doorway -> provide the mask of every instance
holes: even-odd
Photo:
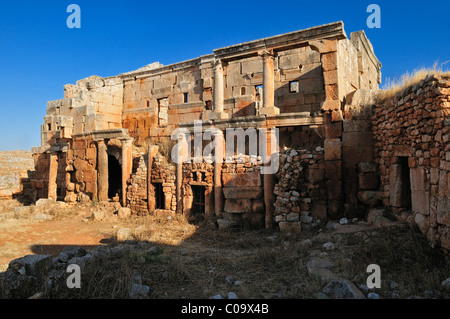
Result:
[[[108,196],[110,199],[122,193],[122,169],[120,164],[116,157],[112,155],[108,155],[108,174],[109,178],[108,182],[109,182]]]
[[[153,183],[155,195],[155,209],[164,209],[165,201],[165,200],[162,183]]]
[[[412,205],[411,187],[410,170],[408,162],[408,157],[399,157],[398,159],[400,167],[400,173],[401,183],[400,181],[401,187],[400,185],[401,191],[401,205],[402,207],[406,207],[407,209],[411,209]]]
[[[192,192],[193,196],[192,208],[190,213],[189,220],[191,222],[196,223],[200,222],[204,220],[206,204],[205,197],[205,186],[193,185],[191,185]]]

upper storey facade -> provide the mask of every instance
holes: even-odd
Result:
[[[33,149],[37,153],[63,147],[74,136],[113,133],[121,138],[132,137],[137,146],[149,139],[169,138],[174,128],[192,123],[196,120],[213,121],[217,124],[233,122],[237,118],[249,118],[259,126],[277,127],[285,125],[298,125],[312,123],[320,124],[322,114],[329,112],[340,112],[343,108],[346,95],[358,89],[377,89],[381,78],[381,65],[374,53],[372,46],[363,31],[351,33],[347,38],[342,21],[217,49],[213,53],[190,60],[165,66],[157,62],[137,70],[106,78],[94,76],[79,81],[74,85],[65,85],[64,99],[49,102],[41,133],[42,140],[41,147]]]

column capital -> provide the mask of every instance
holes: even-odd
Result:
[[[132,145],[133,140],[132,138],[128,138],[126,139],[121,139],[122,147],[131,147]]]
[[[275,55],[273,50],[272,49],[268,50],[270,49],[265,49],[258,54],[264,58],[262,59],[273,59]]]
[[[223,63],[221,59],[215,59],[215,60],[211,62],[212,66],[215,68],[221,68],[223,67]]]

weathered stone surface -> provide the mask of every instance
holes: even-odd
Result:
[[[358,199],[364,204],[371,206],[376,206],[380,204],[382,197],[382,196],[381,192],[375,191],[359,191],[357,197],[358,195]]]
[[[225,205],[224,210],[225,212],[236,213],[250,212],[251,210],[251,200],[249,199],[229,199],[225,200]]]
[[[121,228],[117,231],[116,236],[116,240],[119,242],[127,241],[128,240],[132,240],[133,238],[131,229],[127,228]]]
[[[263,189],[262,188],[240,187],[234,187],[232,188],[223,188],[223,193],[225,198],[228,199],[254,199],[261,198],[263,193]]]
[[[222,182],[224,187],[261,187],[262,185],[261,178],[261,174],[258,172],[249,172],[247,173],[238,174],[236,173],[222,173]]]
[[[32,276],[41,279],[46,275],[52,264],[52,256],[48,255],[30,255],[11,261],[8,268],[13,271],[18,272],[23,268],[25,268],[25,275]]]
[[[328,298],[333,299],[365,299],[365,296],[361,292],[354,284],[349,281],[345,279],[333,279],[326,285],[322,291]]]
[[[93,221],[101,221],[105,219],[105,213],[102,211],[96,211],[91,214],[91,218],[89,218]]]
[[[325,152],[325,160],[338,160],[342,159],[342,141],[339,139],[326,139],[325,142],[324,146]]]
[[[125,219],[130,217],[131,215],[131,209],[127,207],[122,207],[118,210],[118,214],[117,212],[119,218],[121,219]]]

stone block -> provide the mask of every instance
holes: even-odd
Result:
[[[337,180],[342,179],[342,161],[325,161],[325,175],[326,179],[331,180]]]
[[[371,126],[372,124],[370,120],[349,119],[345,119],[343,122],[343,128],[344,132],[371,132]]]
[[[251,210],[252,212],[257,213],[263,213],[265,212],[265,208],[264,203],[262,200],[254,200],[253,202],[252,200]]]
[[[429,215],[430,211],[430,200],[429,193],[428,191],[418,190],[413,190],[411,195],[412,205],[412,210],[415,212],[420,213],[424,215]]]
[[[340,139],[342,135],[342,123],[330,123],[325,125],[325,138],[330,139]]]
[[[358,199],[364,204],[370,206],[375,206],[379,205],[382,199],[382,193],[378,191],[359,191],[357,195]]]
[[[424,191],[425,189],[425,172],[424,167],[418,167],[416,168],[411,168],[410,171],[411,191]],[[392,170],[397,171],[399,165],[397,164],[393,164],[395,165],[391,165],[391,173],[392,175]]]
[[[299,213],[294,213],[292,212],[287,214],[286,219],[289,222],[298,222],[300,220],[300,216]]]
[[[356,165],[361,162],[369,162],[373,161],[373,147],[370,146],[366,147],[357,147],[344,145],[343,148],[343,160],[346,165]],[[355,169],[356,171],[356,166]]]
[[[331,121],[334,122],[339,122],[343,121],[343,114],[341,110],[335,110],[331,111]]]
[[[358,172],[361,173],[376,173],[377,171],[377,165],[373,163],[362,162],[358,164]]]
[[[230,188],[225,187],[227,188],[223,188],[223,193],[225,198],[228,199],[255,199],[262,198],[263,192],[263,188],[259,187],[258,188],[250,187],[236,187]]]
[[[342,141],[339,139],[326,139],[324,144],[325,154],[325,160],[341,160],[342,158]]]
[[[343,198],[343,190],[342,183],[339,179],[338,181],[329,180],[326,182],[327,188],[327,196],[329,200],[342,200]]]
[[[27,256],[11,261],[8,268],[9,269],[15,272],[19,272],[22,268],[26,271],[24,274],[38,278],[40,280],[44,279],[46,275],[50,269],[52,264],[52,256],[48,255],[27,255]]]
[[[123,219],[129,218],[131,215],[131,209],[127,207],[121,207],[118,211],[118,218]]]
[[[311,216],[315,219],[320,219],[321,221],[325,221],[327,218],[327,205],[323,204],[319,204],[313,203],[311,210]]]
[[[222,173],[222,183],[223,187],[262,187],[261,174],[258,172],[249,172],[247,173],[238,174],[236,173]]]
[[[237,213],[250,212],[251,210],[251,200],[249,199],[225,199],[224,211],[230,213]]]
[[[329,111],[340,110],[341,108],[341,101],[339,100],[327,100],[323,102],[321,106],[321,111],[325,112]]]
[[[322,55],[322,66],[324,71],[328,71],[337,70],[337,53],[335,52],[329,52],[331,53],[326,53]]]
[[[416,214],[415,215],[414,220],[420,230],[423,234],[426,234],[430,226],[428,221],[426,217],[423,215],[419,213],[418,213]]]
[[[121,228],[117,231],[116,236],[116,240],[119,242],[123,242],[128,240],[132,240],[133,238],[131,229],[127,228]]]
[[[342,141],[344,146],[357,147],[367,147],[373,145],[372,132],[346,132],[344,131],[342,135]]]
[[[308,168],[306,171],[306,178],[308,182],[313,183],[313,184],[322,181],[324,178],[325,172],[326,171],[322,169]]]
[[[379,182],[379,178],[378,174],[374,173],[363,173],[365,174],[360,174],[358,179],[359,187],[362,190],[374,190],[378,188]]]
[[[438,197],[438,202],[436,215],[437,221],[437,223],[442,224],[446,224],[444,225],[450,226],[450,200],[446,198],[444,198]]]

